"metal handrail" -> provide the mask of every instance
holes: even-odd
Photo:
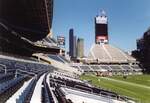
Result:
[[[34,75],[36,79],[37,78],[37,74],[32,72],[27,72],[28,71],[20,70],[20,69],[16,69],[15,77],[17,77],[17,74],[21,74],[22,76],[24,74],[18,73],[18,70],[19,72],[24,72],[24,73],[27,73],[26,76],[32,77],[32,76],[30,76],[30,75]],[[29,74],[31,74],[29,75]]]
[[[6,65],[0,64],[0,66],[4,67],[5,75],[7,73],[7,69]],[[0,69],[1,69],[1,68],[0,67]]]
[[[22,69],[22,67],[26,70],[27,70],[26,66],[18,64],[15,64],[15,67],[21,67]]]

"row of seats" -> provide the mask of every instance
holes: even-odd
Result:
[[[69,72],[61,70],[59,71],[52,71],[54,72],[50,74],[55,75],[57,75],[60,76],[58,75],[63,76],[70,78],[68,77],[75,78],[75,75],[69,73],[71,72]]]
[[[45,71],[49,70],[53,68],[52,66],[38,63],[31,63],[19,61],[17,61],[9,59],[0,58],[0,64],[4,65],[5,67],[6,65],[6,71],[9,72],[13,72],[17,69],[20,69],[26,71],[35,73],[39,73],[39,72],[44,70]]]
[[[21,77],[15,78],[13,79],[5,82],[1,84],[0,85],[0,94],[1,94],[6,91],[8,91],[6,90],[12,87],[21,81],[26,77],[22,76],[19,76]]]
[[[94,70],[99,70],[100,68],[101,67],[94,65],[96,66],[92,66],[90,67]]]
[[[50,57],[50,58],[62,63],[63,63],[65,62],[56,55],[49,54],[48,57]]]
[[[118,63],[123,63],[136,62],[136,59],[131,56],[120,49],[116,47],[112,46],[108,44],[104,44],[100,45],[98,44],[94,44],[91,49],[89,54],[88,57],[87,61],[92,62],[97,62],[106,63],[104,62],[108,63],[106,62],[111,63],[111,62],[115,63],[113,62]]]
[[[74,80],[67,80],[69,79],[53,76],[55,77],[50,77],[50,84],[53,88],[57,88],[58,91],[59,89],[59,87],[63,87],[64,86],[68,88],[70,88],[84,92],[91,93],[93,93],[97,95],[101,95],[106,97],[110,96],[110,98],[120,98],[120,96],[113,92],[112,92],[102,89],[91,86],[89,86],[89,85],[82,82],[72,81]],[[59,94],[57,90],[57,94],[61,95],[60,94],[60,92]],[[124,99],[123,97],[122,99]]]
[[[66,85],[66,86],[79,89],[91,92],[98,94],[102,92],[103,91],[104,92],[111,93],[117,95],[115,93],[111,92],[101,89],[91,86],[88,85],[82,82],[79,82],[70,80],[63,78],[57,77],[59,78],[55,77],[52,79],[49,80],[54,83],[55,82],[56,82],[62,85]]]
[[[108,55],[105,51],[103,47],[103,45],[95,45],[92,50],[93,51],[91,51],[93,55],[97,58],[107,60],[111,59],[110,58]],[[95,59],[95,58],[94,57],[94,59]]]
[[[44,73],[48,71],[53,71],[55,68],[53,66],[34,62],[26,62],[26,60],[24,61],[18,61],[16,58],[15,60],[7,58],[1,58],[0,56],[0,64],[4,65],[5,67],[0,66],[1,67],[0,72],[0,83],[2,79],[2,81],[5,81],[0,84],[0,92],[1,96],[7,97],[2,100],[5,102],[11,97],[15,96],[15,93],[19,92],[20,88],[21,90],[20,86],[24,87],[25,83],[24,85],[23,83],[26,79],[30,77],[35,76],[37,79],[32,80],[27,86],[26,84],[26,88],[24,88],[17,98],[14,101],[18,103],[30,102],[33,94],[36,83],[38,79]],[[8,96],[6,96],[7,90],[8,92],[11,90],[11,86],[13,88],[13,92]],[[14,77],[16,76],[16,78],[15,79],[11,79],[14,78]],[[22,75],[26,75],[26,77],[24,76]],[[7,70],[7,72],[4,71]],[[6,93],[3,92],[5,92],[6,90]],[[13,103],[12,101],[11,103]],[[9,91],[8,90],[9,88]]]
[[[56,87],[54,91],[53,89],[53,93],[54,93],[56,97],[59,102],[60,103],[74,103],[69,99],[65,98],[64,94],[61,92],[60,87]]]
[[[55,55],[49,54],[48,57],[50,57],[50,58],[62,63],[71,63],[63,56],[59,55]]]
[[[24,82],[23,86],[14,94],[5,102],[8,103],[25,103],[25,102],[27,98],[28,96],[29,98],[29,92],[30,92],[33,85],[35,81],[35,79],[33,78],[29,80]]]
[[[35,79],[32,79],[29,83],[28,85],[23,91],[19,97],[16,101],[16,103],[26,103],[24,102],[28,100],[27,99],[30,93],[32,88],[34,88],[36,82]]]
[[[0,94],[2,94],[2,96],[7,97],[3,94],[2,93],[6,91],[6,93],[8,89],[11,90],[9,88],[13,87],[14,89],[13,93],[3,100],[5,102],[11,98],[11,97],[15,97],[15,99],[13,99],[15,102],[10,102],[13,103],[17,102],[18,103],[26,103],[24,102],[31,103],[35,103],[36,100],[36,103],[41,102],[43,101],[43,103],[48,102],[53,103],[53,100],[51,92],[50,92],[48,84],[45,79],[46,77],[46,75],[42,75],[48,72],[51,72],[56,69],[57,70],[56,68],[50,65],[40,63],[36,62],[31,62],[31,63],[25,60],[20,61],[16,59],[2,58],[0,56],[0,64],[4,65],[5,66],[0,66],[0,82],[6,78],[9,79],[6,81],[5,79],[5,82],[0,84]],[[29,83],[28,81],[27,85],[25,81],[30,78],[33,78],[33,75],[35,79],[32,79]],[[14,79],[8,77],[10,77],[17,77]],[[37,98],[41,98],[37,102]],[[7,70],[6,74],[5,71],[5,70]],[[26,75],[26,77],[24,76],[22,75]],[[44,81],[43,79],[44,77]],[[16,95],[17,93],[17,97]],[[25,78],[22,78],[23,77]]]
[[[75,66],[73,67],[80,68],[83,70],[85,71],[83,72],[97,71],[105,70],[108,71],[135,71],[135,70],[140,72],[143,70],[137,65],[133,66],[127,65],[84,65],[80,66]]]
[[[30,103],[40,103],[42,100],[41,95],[42,97],[42,85],[44,78],[46,74],[45,73],[41,75],[38,80],[35,86],[32,96]]]
[[[70,63],[69,59],[68,61],[64,56],[59,55],[60,58],[64,60],[63,61],[67,62],[65,63]]]
[[[59,78],[57,77],[63,78],[69,80],[80,82],[82,82],[82,81],[68,76],[55,74],[56,73],[51,73],[50,77],[53,77],[51,78],[55,77]]]
[[[48,75],[47,74],[44,78],[43,82],[42,93],[42,103],[54,103],[54,98],[53,100],[52,94],[49,87],[47,82],[46,79]]]
[[[14,78],[15,74],[14,76],[14,73],[9,73],[5,74],[3,73],[4,74],[0,73],[0,84],[9,80],[13,78]]]
[[[113,47],[109,45],[104,45],[104,46],[113,59],[118,60],[127,60],[127,59],[124,54],[125,53],[121,53],[123,52],[117,48]]]
[[[41,85],[39,84],[43,82],[42,78],[41,80],[41,74],[43,78],[43,74],[42,72],[40,73],[36,76],[32,77],[32,79],[28,80],[30,81],[25,82],[23,86],[6,102],[9,103],[10,103],[10,101],[13,103],[24,103],[28,102],[27,103],[31,101],[32,102],[34,102],[35,101],[35,97],[34,99],[35,95],[36,95],[38,94],[37,90],[41,91],[40,90],[39,88],[41,88],[43,90],[42,88],[48,87],[44,85],[44,87]],[[41,95],[42,96],[41,98],[45,96]],[[46,81],[45,78],[44,81]],[[46,94],[45,91],[44,94]],[[46,96],[49,97],[49,96],[50,95]],[[52,102],[47,102],[50,103]],[[39,79],[40,77],[40,81]],[[38,93],[40,94],[42,93]],[[32,101],[31,100],[32,97]],[[44,101],[43,103],[45,103]],[[46,76],[45,77],[46,79]],[[47,91],[47,88],[46,89]],[[37,92],[34,92],[35,91]]]
[[[85,65],[79,67],[85,71],[91,71],[91,70],[89,66],[83,66]]]

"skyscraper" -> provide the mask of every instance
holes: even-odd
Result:
[[[149,73],[150,73],[150,28],[148,28],[148,29],[145,33],[144,31],[143,37],[137,40],[137,50],[133,51],[132,54],[134,56],[139,60],[143,68],[144,67],[145,68],[144,72]]]
[[[95,19],[95,43],[97,44],[101,44],[102,43],[107,44],[108,42],[108,22],[107,17],[105,11],[102,10],[100,15],[96,16]]]
[[[71,29],[69,31],[69,56],[72,57],[73,57],[73,52],[74,46],[73,48],[74,42],[74,31],[75,30]]]
[[[76,58],[77,56],[77,37],[75,35],[73,38],[73,58]]]
[[[77,57],[80,58],[84,57],[84,39],[80,38],[78,38],[77,43]]]
[[[76,53],[77,55],[76,50],[76,36],[74,36],[74,31],[75,30],[71,29],[69,31],[69,56],[72,58],[76,58]]]

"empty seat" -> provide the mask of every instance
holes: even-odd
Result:
[[[85,71],[91,71],[90,67],[88,66],[81,66],[79,67]]]
[[[109,66],[99,66],[103,69],[110,70]]]
[[[100,70],[99,66],[94,65],[96,66],[91,66],[92,69],[96,71]]]
[[[64,63],[64,61],[63,61],[56,55],[50,55],[49,53],[48,57],[50,57],[50,58],[62,63]]]
[[[64,56],[59,55],[59,57],[65,61],[66,63],[70,63],[69,59],[68,61]]]
[[[20,77],[7,81],[1,84],[0,85],[0,94],[1,94],[6,91],[8,90],[6,89],[8,89],[15,85],[25,78],[24,76],[20,76]]]
[[[125,70],[123,71],[132,71],[131,67],[128,65],[124,65],[120,66]]]

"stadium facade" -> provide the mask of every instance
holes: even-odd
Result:
[[[53,13],[53,0],[18,0],[0,0],[0,46],[0,51],[3,53],[8,53],[25,56],[30,56],[34,53],[41,53],[39,52],[48,53],[59,53],[59,48],[55,47],[46,47],[41,45],[39,46],[34,43],[40,40],[41,40],[47,36],[51,32]]]

